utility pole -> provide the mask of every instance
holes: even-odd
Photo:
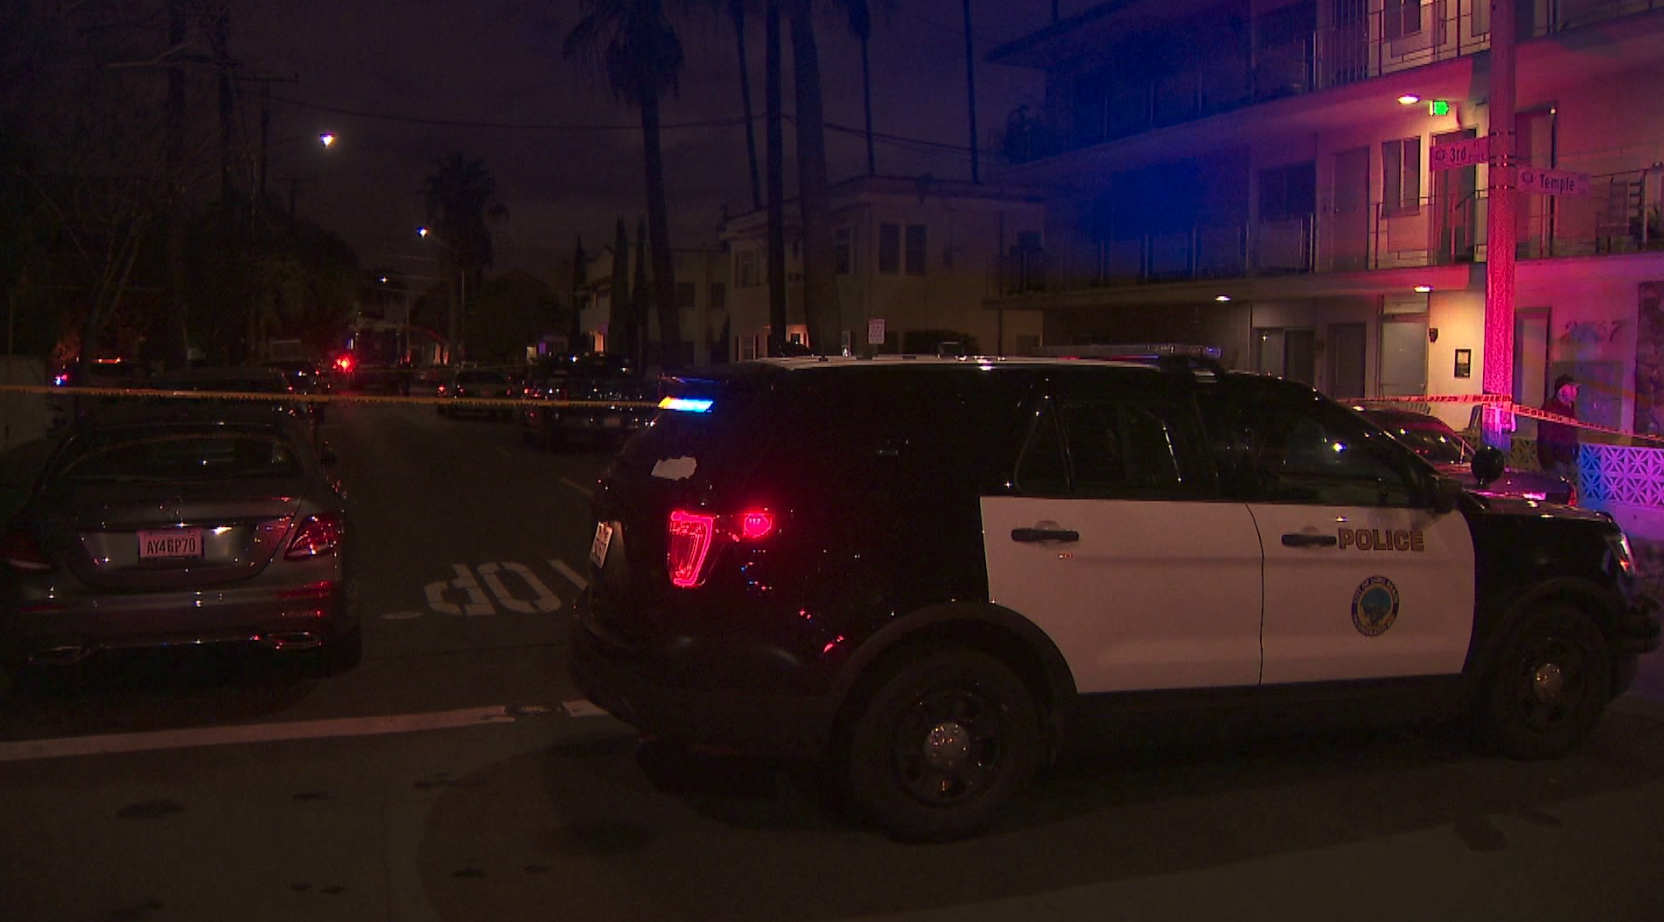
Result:
[[[1517,32],[1515,0],[1490,0],[1491,32],[1489,87],[1489,192],[1487,225],[1483,392],[1512,400],[1515,317],[1516,222],[1515,95],[1515,43]],[[1486,404],[1482,413],[1482,436],[1485,444],[1509,452],[1511,439],[1508,427],[1512,413],[1494,404]]]
[[[971,0],[962,0],[964,27],[964,41],[967,78],[967,90],[971,163],[971,183],[980,184],[978,138],[976,111],[975,70],[972,28]]]

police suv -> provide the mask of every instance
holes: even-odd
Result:
[[[1151,364],[1091,360],[885,358],[764,359],[668,380],[655,423],[628,442],[595,493],[590,583],[573,629],[572,670],[582,690],[611,713],[657,738],[816,761],[836,769],[853,804],[896,837],[939,840],[973,833],[1080,733],[1085,718],[1288,721],[1338,715],[1349,721],[1466,716],[1493,749],[1518,758],[1555,757],[1574,747],[1633,678],[1637,656],[1660,642],[1655,603],[1638,591],[1626,538],[1606,514],[1468,493],[1380,429],[1305,386],[1178,358]],[[1494,449],[1480,458],[1481,478],[1502,468]]]

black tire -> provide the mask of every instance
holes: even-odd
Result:
[[[362,662],[363,640],[361,624],[356,624],[346,630],[330,633],[321,647],[313,651],[315,672],[323,676],[339,675],[356,667]]]
[[[1569,605],[1554,603],[1531,610],[1512,626],[1480,689],[1476,727],[1483,742],[1506,756],[1519,759],[1540,759],[1560,757],[1576,747],[1594,729],[1611,694],[1613,660],[1605,637],[1586,615]]]
[[[1041,738],[1033,695],[1005,662],[971,649],[949,649],[903,664],[882,681],[856,718],[849,741],[849,794],[852,805],[892,836],[902,840],[939,841],[965,837],[987,827],[1003,804],[1033,778],[1040,764]]]

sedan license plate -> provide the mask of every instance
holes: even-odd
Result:
[[[613,532],[613,526],[606,522],[598,522],[592,544],[589,557],[592,564],[598,569],[603,568]]]
[[[139,560],[172,560],[201,558],[203,554],[202,531],[198,529],[166,529],[162,530],[141,530],[137,533],[139,544]]]

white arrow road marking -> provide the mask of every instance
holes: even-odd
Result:
[[[587,580],[581,576],[563,561],[551,558],[548,562],[550,566],[581,590],[586,589],[588,585]]]
[[[559,608],[560,600],[524,565],[511,562],[482,564],[479,568],[479,574],[494,597],[509,611],[528,614],[553,612]],[[519,576],[537,596],[530,602],[521,600],[509,592],[497,575],[499,571],[513,572]]]
[[[398,611],[383,614],[381,617],[386,620],[409,620],[421,617],[421,613],[414,611]]]
[[[515,719],[507,705],[441,712],[183,729],[137,733],[0,742],[0,763],[75,756],[101,755],[212,746],[262,743],[308,739],[369,736],[512,723]]]
[[[459,578],[450,582],[440,581],[428,584],[425,591],[430,608],[439,614],[478,616],[496,614],[494,609],[465,564],[454,564],[453,568]],[[449,587],[465,592],[469,601],[461,605],[445,601],[444,596]]]

